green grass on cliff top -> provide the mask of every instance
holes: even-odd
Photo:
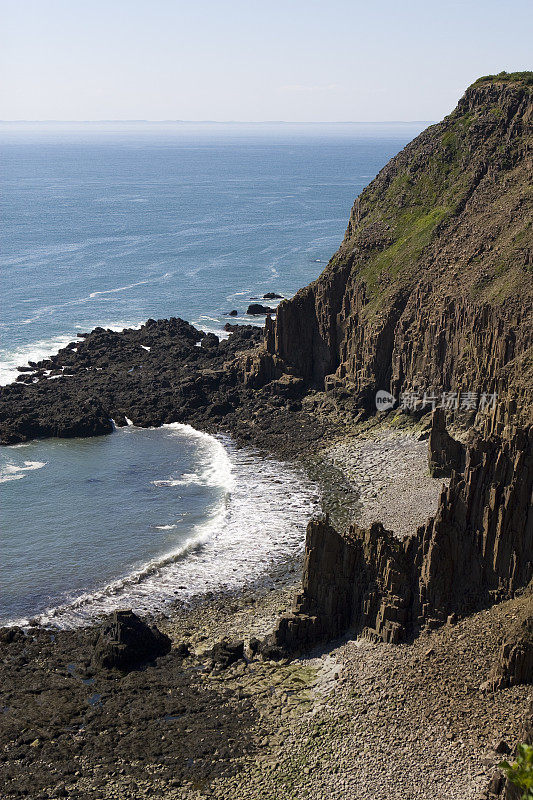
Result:
[[[522,83],[528,86],[533,86],[533,71],[528,71],[514,72],[510,73],[503,71],[501,73],[483,76],[476,80],[471,86],[476,86],[488,82]]]
[[[497,105],[489,102],[465,113],[453,113],[442,122],[429,129],[431,140],[426,131],[422,150],[396,170],[389,171],[388,181],[378,177],[361,194],[362,224],[354,226],[354,234],[348,244],[357,248],[367,229],[376,232],[376,241],[364,248],[364,255],[357,260],[357,276],[366,285],[368,300],[363,313],[368,319],[385,306],[401,285],[407,288],[418,276],[424,252],[447,223],[461,211],[472,190],[477,167],[472,155],[471,129],[474,123],[486,130],[484,143],[492,161],[498,157],[504,167],[511,156],[505,152],[497,126],[503,112]],[[493,274],[488,274],[488,259],[483,259],[486,266],[483,279],[473,287],[477,293],[494,302],[503,302],[520,282],[521,270],[516,267],[516,251],[523,249],[520,238],[526,238],[527,231],[517,230],[515,224],[510,232],[515,238],[500,237],[497,259],[490,263]],[[479,78],[473,86],[489,83],[514,83],[533,88],[533,72],[504,73]],[[333,267],[342,262],[347,254],[339,251],[332,260]],[[515,189],[524,198],[524,186],[520,183]],[[479,142],[473,150],[475,156],[480,148]]]

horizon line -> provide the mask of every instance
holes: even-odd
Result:
[[[435,120],[334,120],[330,121],[318,120],[297,120],[293,121],[283,120],[200,120],[165,119],[154,120],[144,119],[115,119],[81,120],[48,119],[40,120],[18,119],[0,119],[0,124],[114,124],[118,123],[139,124],[245,124],[253,125],[270,124],[290,125],[294,124],[311,125],[315,124],[324,125],[333,124],[337,125],[362,124],[413,124],[430,123]]]

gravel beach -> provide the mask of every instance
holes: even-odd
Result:
[[[60,632],[54,637],[38,631],[25,642],[11,645],[1,663],[2,706],[15,713],[3,713],[2,770],[4,782],[3,798],[132,800],[150,797],[171,800],[219,799],[348,800],[478,800],[501,757],[493,749],[502,740],[514,745],[531,688],[523,685],[486,695],[479,687],[486,679],[499,636],[531,597],[520,597],[423,635],[412,643],[399,645],[343,640],[301,658],[276,662],[255,658],[248,647],[251,637],[261,638],[275,627],[278,616],[289,608],[300,579],[300,562],[280,565],[266,584],[229,595],[208,596],[191,609],[177,608],[169,616],[156,619],[159,628],[170,636],[175,646],[187,644],[192,655],[182,660],[171,653],[139,672],[104,677],[87,670],[87,643],[79,633]],[[320,453],[320,461],[345,477],[341,498],[353,491],[353,516],[361,525],[378,518],[402,537],[434,511],[442,482],[429,477],[426,458],[427,444],[421,433],[375,429],[359,437],[338,438]],[[246,658],[224,669],[213,669],[209,651],[221,638],[244,639]],[[335,480],[326,467],[327,482]]]

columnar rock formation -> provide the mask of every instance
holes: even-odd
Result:
[[[376,389],[390,389],[396,396],[404,390],[446,390],[524,394],[533,386],[532,345],[533,249],[531,231],[532,130],[533,108],[531,80],[519,75],[514,79],[481,80],[469,88],[452,114],[423,132],[387,165],[354,203],[344,242],[320,277],[290,300],[280,304],[274,329],[270,331],[266,345],[309,383],[322,387],[326,376],[333,375],[351,390],[359,403],[371,407]]]
[[[452,470],[462,471],[464,467],[465,449],[463,445],[449,434],[446,428],[446,417],[444,409],[437,408],[432,414],[432,425],[428,445],[428,465],[430,474],[434,477],[450,477]]]
[[[353,525],[343,537],[324,520],[312,520],[308,526],[302,591],[295,600],[294,613],[281,619],[275,635],[275,644],[291,649],[306,648],[318,641],[337,637],[349,630],[365,636],[390,642],[398,642],[417,632],[423,626],[440,624],[453,614],[466,614],[496,600],[509,597],[529,583],[533,576],[533,428],[508,428],[501,435],[483,439],[479,434],[467,450],[464,474],[453,472],[449,487],[443,489],[436,515],[402,542],[377,522],[366,530]]]
[[[509,596],[532,580],[533,558],[531,389],[533,385],[533,307],[531,199],[533,124],[532,74],[482,79],[469,88],[450,117],[425,131],[388,164],[354,203],[344,241],[321,277],[279,306],[276,323],[268,325],[266,347],[309,385],[351,393],[355,407],[372,409],[375,390],[388,389],[396,397],[405,392],[431,397],[447,391],[453,409],[462,409],[472,423],[481,393],[497,395],[500,402],[495,413],[485,419],[477,414],[477,433],[467,450],[446,432],[444,411],[436,411],[429,444],[429,469],[434,476],[452,475],[449,487],[443,489],[436,516],[402,543],[377,523],[366,530],[354,526],[342,537],[324,520],[309,523],[303,586],[293,614],[281,620],[275,638],[278,645],[298,648],[350,630],[387,641],[399,641],[426,625],[439,624],[451,614],[466,613],[492,600]]]

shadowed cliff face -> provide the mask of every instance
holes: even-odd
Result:
[[[477,390],[521,393],[532,381],[532,330],[533,262],[532,205],[533,114],[532,87],[526,79],[509,81],[479,81],[467,90],[454,112],[439,124],[429,127],[391,161],[354,203],[343,244],[318,279],[279,306],[275,327],[266,345],[311,385],[323,386],[325,375],[336,374],[362,403],[368,403],[376,388],[390,388],[393,393],[418,387]]]

